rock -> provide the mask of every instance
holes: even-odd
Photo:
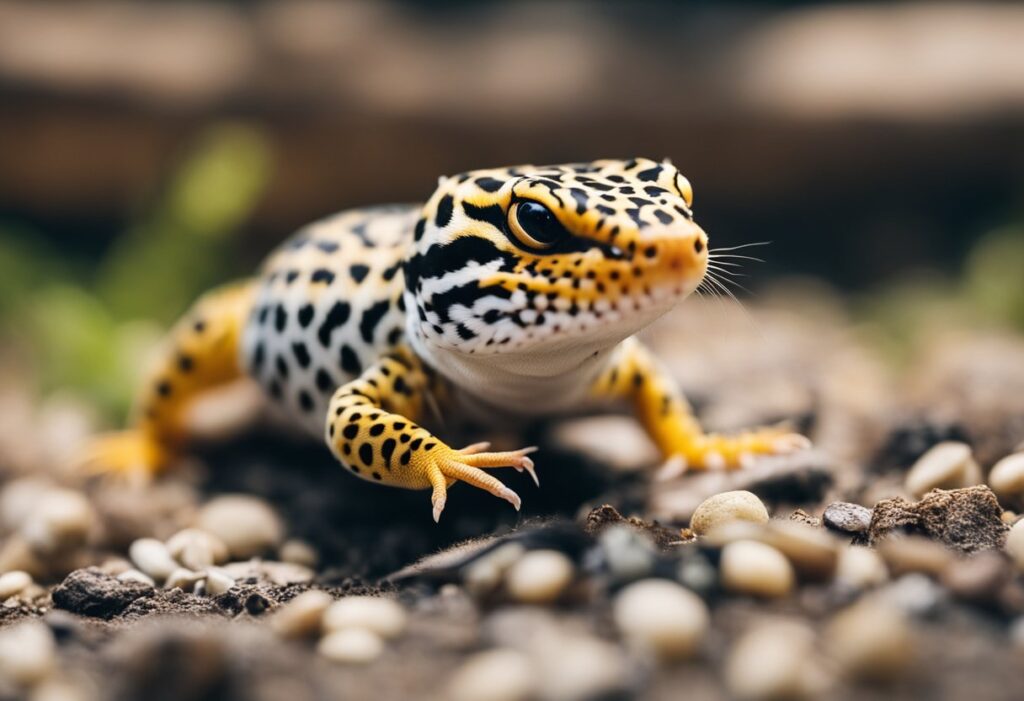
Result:
[[[197,527],[212,534],[225,544],[232,558],[244,559],[259,555],[278,546],[282,540],[284,528],[279,517],[267,503],[260,499],[245,495],[226,495],[215,498],[202,507],[197,518]]]
[[[0,679],[22,687],[27,687],[40,683],[52,674],[56,666],[56,647],[52,632],[46,625],[38,621],[24,621],[0,630]]]
[[[18,594],[31,585],[34,582],[30,574],[20,570],[13,570],[0,575],[0,601],[6,600],[10,597]]]
[[[42,494],[20,529],[21,534],[32,549],[37,553],[50,555],[71,550],[83,546],[96,522],[95,513],[90,503],[81,493],[64,489],[51,489]]]
[[[705,635],[709,626],[709,616],[707,608],[702,599],[686,589],[668,580],[656,579],[647,579],[628,585],[617,595],[613,607],[613,618],[622,635],[632,644],[639,649],[652,652],[663,659],[679,659],[692,655]]]
[[[962,559],[956,559],[949,563],[941,574],[940,581],[956,597],[963,600],[977,602],[986,602],[995,600],[1012,575],[1011,567],[1005,555],[996,551],[984,551]]]
[[[215,567],[209,567],[205,572],[205,590],[208,595],[216,597],[226,592],[235,586],[235,580],[226,573],[223,569]]]
[[[526,552],[524,546],[518,543],[510,542],[501,545],[469,563],[462,573],[463,583],[469,593],[475,596],[485,596],[496,590],[504,579],[505,572]]]
[[[853,536],[866,532],[870,526],[872,514],[871,510],[860,505],[846,502],[833,502],[825,510],[822,517],[823,524],[832,531]]]
[[[497,648],[471,655],[454,673],[450,681],[446,697],[455,701],[526,701],[535,697],[536,685],[536,672],[532,663],[528,656],[516,650],[507,648]]]
[[[869,543],[874,545],[893,531],[918,533],[937,540],[949,547],[967,553],[985,549],[1000,548],[1005,542],[1008,527],[1001,520],[1002,510],[995,496],[986,485],[954,490],[934,490],[917,504],[898,497],[880,501],[875,505],[868,534]]]
[[[319,654],[335,662],[350,664],[367,664],[378,658],[384,650],[384,644],[380,636],[373,632],[362,628],[347,628],[326,634],[320,641],[317,648]]]
[[[134,564],[143,572],[159,582],[164,582],[180,565],[174,560],[165,544],[155,538],[142,538],[133,542],[129,548],[129,556]]]
[[[149,576],[143,572],[133,568],[129,568],[115,575],[118,580],[123,581],[129,581],[141,583],[154,588],[156,587],[156,582]]]
[[[405,630],[407,619],[405,611],[399,603],[391,599],[368,596],[349,596],[334,602],[325,612],[323,618],[323,628],[328,631],[339,631],[351,628],[360,628],[368,630],[381,637],[392,638],[401,634]]]
[[[605,641],[586,635],[563,635],[549,640],[539,648],[534,659],[539,671],[539,697],[553,701],[585,701],[597,698],[619,698],[627,682],[627,670],[624,658],[619,647]]]
[[[807,699],[819,697],[828,683],[815,659],[815,643],[814,632],[804,624],[790,621],[777,621],[761,624],[744,634],[731,649],[726,660],[724,674],[726,687],[734,697],[748,701],[768,701],[778,699]]]
[[[52,483],[36,477],[24,477],[7,482],[0,492],[0,525],[4,531],[15,531],[21,528],[27,521],[45,493],[53,489]]]
[[[960,442],[947,441],[935,445],[918,459],[908,472],[905,481],[905,488],[918,499],[934,489],[955,489],[973,486],[983,482],[982,474],[979,466],[974,460],[970,446]]]
[[[205,575],[201,572],[196,572],[182,567],[180,567],[170,574],[165,583],[165,589],[180,589],[184,591],[191,592],[196,584],[204,579]]]
[[[835,575],[835,580],[838,584],[860,591],[883,584],[889,579],[888,570],[883,560],[875,551],[863,546],[849,546],[840,550]]]
[[[716,570],[706,557],[698,553],[693,553],[685,557],[680,561],[676,574],[678,580],[687,588],[699,594],[705,595],[710,593],[716,585],[718,579]]]
[[[91,697],[81,690],[79,685],[66,681],[61,680],[47,679],[33,689],[30,701],[91,701]]]
[[[167,549],[172,557],[186,567],[193,570],[201,570],[227,561],[229,554],[227,546],[217,537],[204,531],[192,527],[178,532],[166,541]]]
[[[109,619],[120,613],[138,598],[153,596],[154,590],[145,583],[132,581],[123,581],[105,574],[94,568],[73,571],[53,591],[52,596],[55,607],[87,616]]]
[[[772,521],[757,539],[781,551],[804,578],[816,580],[825,580],[831,578],[835,570],[838,554],[838,541],[825,530],[813,527],[797,521]]]
[[[782,553],[770,546],[756,541],[738,541],[726,545],[721,554],[720,567],[720,575],[725,588],[733,592],[769,598],[786,596],[793,589],[795,578],[792,566]]]
[[[764,505],[758,497],[749,491],[732,491],[718,494],[707,499],[699,505],[694,513],[690,523],[690,528],[699,535],[705,535],[714,528],[733,521],[746,521],[756,523],[768,523],[769,515]]]
[[[333,597],[323,591],[317,590],[308,590],[286,603],[274,613],[270,620],[270,625],[273,631],[284,638],[298,638],[317,634],[321,629],[321,623],[325,612],[334,601]]]
[[[989,473],[988,483],[996,495],[1004,499],[1018,499],[1024,492],[1024,452],[1019,452],[1005,457],[995,464]]]
[[[910,615],[922,618],[932,616],[946,603],[947,597],[945,589],[936,583],[928,576],[914,573],[902,576],[878,592],[881,601],[896,607]]]
[[[315,573],[307,567],[295,564],[265,560],[254,559],[249,561],[226,563],[221,569],[224,574],[236,580],[256,579],[280,586],[287,586],[293,584],[307,583],[313,579]]]
[[[576,453],[585,455],[598,462],[619,471],[637,471],[653,464],[659,459],[657,449],[635,420],[622,416],[608,415],[581,418],[560,422],[553,431],[552,438],[559,446]]]
[[[824,634],[825,648],[844,675],[853,680],[864,681],[890,681],[900,676],[908,668],[913,656],[914,642],[909,626],[900,610],[876,601],[865,601],[854,605],[837,614],[827,626]]]
[[[921,536],[905,536],[893,535],[878,543],[877,550],[895,577],[909,573],[921,573],[937,576],[953,561],[954,555],[941,544]]]
[[[573,580],[575,570],[572,561],[564,554],[555,550],[532,550],[523,555],[508,570],[505,575],[505,585],[510,597],[524,603],[542,604],[554,602],[566,589]]]
[[[1015,564],[1018,571],[1024,573],[1024,520],[1020,520],[1015,523],[1010,530],[1006,542],[1006,550]]]
[[[318,564],[319,558],[316,550],[307,542],[297,539],[289,539],[283,543],[280,549],[279,554],[281,561],[288,563],[299,565],[313,569]]]
[[[602,531],[598,539],[605,562],[611,574],[616,581],[627,582],[647,576],[654,566],[656,555],[654,543],[645,535],[633,527],[622,525],[610,526]]]

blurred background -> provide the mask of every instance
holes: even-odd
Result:
[[[641,156],[672,159],[694,184],[696,212],[714,247],[763,242],[742,283],[757,296],[783,279],[811,278],[804,295],[835,288],[854,319],[875,329],[897,361],[920,320],[1024,331],[1024,7],[1020,3],[620,2],[299,1],[291,2],[0,2],[0,363],[9,379],[84,393],[109,419],[125,409],[138,357],[203,288],[249,272],[272,247],[303,223],[353,205],[426,199],[438,176],[476,167]]]

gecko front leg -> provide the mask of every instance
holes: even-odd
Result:
[[[480,443],[461,449],[453,449],[418,424],[433,388],[431,377],[419,359],[407,348],[400,348],[379,360],[358,378],[340,387],[332,397],[326,422],[326,440],[333,453],[344,466],[359,477],[387,485],[412,489],[432,489],[433,520],[438,521],[446,503],[448,487],[457,481],[462,481],[484,490],[520,508],[520,497],[484,469],[512,466],[520,471],[527,470],[537,482],[532,460],[528,456],[535,448],[501,452],[487,452],[488,444]]]
[[[596,397],[604,399],[625,399],[631,401],[637,417],[658,448],[666,462],[658,477],[673,477],[689,469],[718,469],[746,467],[752,464],[757,456],[783,454],[810,447],[810,440],[780,427],[759,428],[728,435],[704,432],[674,380],[639,341],[630,337],[621,345],[616,359],[594,384],[592,390]]]

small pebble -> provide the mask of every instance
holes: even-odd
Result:
[[[965,558],[955,559],[948,564],[941,574],[940,581],[955,596],[966,601],[985,602],[995,599],[1012,575],[1012,568],[1005,555],[995,551],[983,551]]]
[[[707,594],[714,588],[717,582],[717,572],[712,564],[703,555],[693,554],[682,559],[677,570],[676,576],[681,583],[690,590],[702,594]]]
[[[813,630],[801,623],[786,621],[775,621],[761,624],[746,633],[735,643],[727,657],[724,674],[726,686],[734,697],[748,701],[766,701],[778,699],[807,699],[820,697],[827,682],[815,657],[815,638]]]
[[[380,636],[373,632],[362,628],[347,628],[330,633],[320,639],[317,649],[321,655],[335,662],[350,664],[367,664],[378,658],[384,650],[384,643]]]
[[[21,528],[21,533],[31,548],[38,553],[49,554],[71,550],[84,545],[96,521],[95,511],[89,502],[81,493],[64,489],[52,489],[43,493]]]
[[[781,552],[766,544],[754,541],[739,541],[726,545],[721,554],[720,565],[720,575],[725,588],[734,592],[770,598],[786,596],[794,588],[795,576],[791,564]]]
[[[525,549],[520,543],[505,543],[467,565],[462,573],[463,583],[467,591],[474,596],[485,596],[493,592],[501,583],[507,570],[525,553]]]
[[[876,601],[862,601],[837,614],[827,626],[824,635],[825,647],[844,675],[851,679],[867,681],[888,681],[899,677],[908,667],[913,655],[914,643],[908,623],[899,609]]]
[[[707,534],[712,528],[733,521],[746,521],[756,523],[766,523],[769,519],[769,515],[764,505],[758,497],[751,492],[739,490],[720,493],[707,499],[698,506],[691,519],[690,528],[699,535]]]
[[[783,553],[802,576],[809,579],[824,580],[831,578],[835,570],[838,557],[839,540],[822,528],[810,526],[797,521],[773,521],[763,531],[759,539]]]
[[[319,559],[317,552],[310,544],[304,541],[296,539],[289,539],[283,543],[280,549],[279,554],[281,561],[288,563],[295,564],[310,568],[314,568],[317,566]]]
[[[167,540],[166,546],[171,556],[187,568],[195,570],[201,570],[227,561],[229,555],[227,547],[219,538],[207,532],[193,528],[188,528],[180,531]]]
[[[41,682],[53,673],[56,663],[56,645],[50,628],[41,622],[32,620],[18,623],[0,630],[0,680],[6,680],[20,686],[30,686]]]
[[[333,597],[323,591],[317,590],[308,590],[289,601],[273,614],[270,620],[271,629],[281,637],[292,638],[304,637],[318,633],[321,628],[321,622],[327,609],[334,601]]]
[[[982,472],[972,456],[971,448],[967,444],[958,442],[942,442],[933,447],[921,456],[908,472],[905,481],[905,489],[919,499],[933,489],[954,489],[972,486],[983,483]]]
[[[884,588],[878,591],[878,595],[884,603],[895,607],[909,615],[924,618],[934,616],[949,599],[946,590],[927,576],[922,574],[907,574],[894,581]]]
[[[205,575],[201,572],[197,572],[184,568],[178,568],[169,575],[164,585],[166,589],[181,589],[185,591],[192,591],[196,583],[204,579]]]
[[[561,552],[554,550],[534,550],[526,553],[507,570],[505,577],[505,584],[510,597],[524,603],[542,604],[554,602],[565,590],[572,581],[574,574],[573,562]]]
[[[236,583],[234,579],[225,572],[222,568],[214,567],[208,567],[205,572],[205,589],[207,594],[214,597],[224,593],[231,589]]]
[[[351,628],[365,629],[385,638],[392,638],[401,634],[406,627],[407,617],[404,608],[397,602],[388,598],[365,596],[350,596],[334,602],[325,612],[323,618],[323,628],[328,631],[339,631]]]
[[[539,697],[556,701],[587,701],[600,698],[620,698],[627,681],[627,669],[621,648],[608,642],[586,635],[573,634],[569,635],[561,634],[542,643],[534,658],[539,668]]]
[[[0,601],[6,600],[10,597],[18,594],[28,587],[33,583],[32,577],[26,572],[19,570],[15,570],[7,572],[0,576]]]
[[[43,495],[54,488],[51,483],[35,477],[26,477],[9,481],[5,484],[0,492],[0,523],[5,531],[14,531],[19,529],[27,522]]]
[[[829,529],[843,534],[854,535],[868,531],[872,515],[871,510],[861,505],[845,502],[833,502],[825,510],[822,517],[823,524]]]
[[[1005,549],[1016,565],[1019,572],[1024,573],[1024,520],[1019,520],[1010,529],[1006,541]]]
[[[534,697],[536,686],[536,673],[528,656],[516,650],[508,648],[497,648],[472,655],[454,673],[449,684],[447,698],[457,701],[524,701]]]
[[[988,477],[988,484],[999,497],[1006,499],[1011,499],[1024,494],[1024,452],[1013,454],[1003,458],[993,466]]]
[[[80,685],[68,681],[52,679],[48,679],[33,689],[29,701],[86,701],[91,698],[84,693]]]
[[[611,574],[618,582],[627,582],[647,576],[653,569],[656,556],[654,544],[649,538],[635,528],[622,525],[615,525],[607,528],[600,533],[599,541],[604,559]]]
[[[138,569],[130,568],[116,575],[117,579],[123,581],[130,581],[139,582],[155,588],[156,584],[153,578]]]
[[[180,565],[175,561],[166,545],[162,542],[153,538],[142,538],[133,542],[129,548],[129,556],[131,560],[140,570],[154,579],[161,582],[165,581]]]
[[[633,583],[623,589],[616,597],[613,609],[614,621],[625,638],[640,649],[651,651],[663,659],[680,659],[692,655],[705,635],[709,626],[709,616],[707,608],[702,599],[679,585],[664,579],[649,579]]]
[[[941,544],[923,536],[890,535],[877,544],[877,551],[885,561],[892,573],[897,576],[907,573],[923,573],[936,576],[953,560],[954,554]]]
[[[265,501],[248,495],[227,495],[213,499],[202,507],[197,518],[197,527],[215,536],[226,545],[231,557],[241,559],[257,556],[278,546],[282,540],[284,528],[279,517]]]
[[[888,570],[882,558],[873,550],[864,546],[847,546],[840,551],[835,574],[835,581],[841,585],[846,586],[858,591],[868,589],[885,583],[889,577]]]

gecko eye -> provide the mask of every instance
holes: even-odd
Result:
[[[510,229],[519,242],[530,248],[539,249],[546,249],[551,247],[560,240],[568,236],[568,233],[551,211],[543,205],[535,201],[523,200],[513,204],[509,211],[508,220]]]

